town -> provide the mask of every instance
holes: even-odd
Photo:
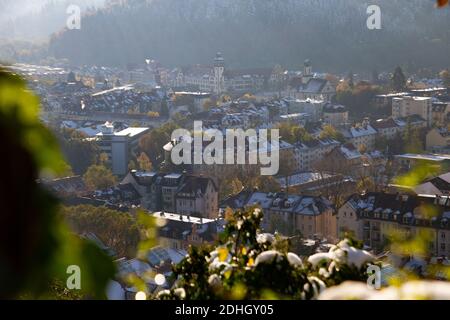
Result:
[[[335,24],[338,14],[322,12],[322,7],[335,6],[307,0],[292,6],[293,17],[286,12],[279,17],[269,5],[250,2],[244,7],[214,3],[204,8],[188,0],[164,21],[166,6],[162,1],[98,1],[98,9],[75,5],[70,11],[78,25],[48,36],[48,45],[3,44],[0,36],[0,61],[8,57],[0,66],[0,133],[5,137],[4,184],[4,244],[18,242],[10,251],[0,247],[0,259],[9,262],[0,275],[9,281],[0,297],[30,297],[63,299],[158,300],[310,300],[436,298],[450,299],[450,71],[446,51],[448,32],[414,31],[412,35],[390,20],[386,4],[373,6],[347,4],[338,12],[349,11],[354,19]],[[15,288],[13,272],[36,262],[50,269],[30,291]],[[218,311],[208,307],[181,305],[175,314],[207,316]],[[440,3],[426,11],[444,31],[448,7]],[[340,34],[350,33],[359,26],[363,29],[337,43],[328,38],[338,24]],[[406,56],[397,43],[401,37],[416,49]],[[268,310],[257,305],[245,309],[258,314]],[[427,291],[402,290],[413,283]],[[240,27],[224,30],[234,18]],[[13,30],[24,32],[18,17]],[[224,34],[208,42],[209,32]],[[158,11],[151,23],[143,16]],[[37,278],[38,268],[23,279]],[[291,31],[300,25],[304,26],[299,36]],[[125,27],[130,14],[137,21]],[[301,10],[312,7],[311,18]],[[354,47],[354,55],[346,54],[348,47]],[[15,257],[21,248],[26,257]],[[150,31],[154,19],[158,29]]]
[[[378,254],[386,254],[386,245],[392,230],[415,234],[424,229],[434,232],[428,256],[447,264],[450,254],[450,165],[449,147],[450,74],[446,69],[431,78],[421,78],[417,75],[405,76],[401,68],[368,79],[356,74],[338,75],[316,72],[312,60],[305,60],[299,70],[287,70],[278,65],[273,68],[257,70],[228,70],[223,54],[217,53],[210,66],[194,66],[186,70],[165,68],[155,60],[149,59],[129,70],[100,67],[72,68],[14,64],[9,69],[26,77],[30,86],[42,99],[41,119],[57,136],[67,161],[67,175],[40,181],[62,199],[70,221],[77,225],[82,236],[94,240],[115,259],[122,274],[152,269],[169,277],[171,263],[181,262],[190,245],[214,244],[224,227],[226,210],[258,206],[263,210],[263,231],[299,238],[298,253],[323,248],[349,234],[363,242],[366,249]],[[171,153],[181,142],[188,151],[194,150],[194,139],[172,139],[172,131],[179,129],[190,135],[196,121],[201,121],[205,129],[224,134],[227,129],[279,130],[280,138],[278,149],[281,163],[277,176],[261,176],[257,162],[199,162],[173,163]],[[134,218],[141,209],[159,220],[163,226],[158,232],[158,243],[144,260],[134,257],[136,243],[130,243],[131,234],[126,230],[119,230],[125,244],[115,245],[105,235],[111,221],[101,227],[88,224],[80,227],[77,215],[85,211],[93,215],[100,210],[125,213]],[[422,165],[431,168],[413,185],[407,184],[401,177]],[[423,203],[435,207],[438,216],[427,217]],[[167,288],[168,283],[158,284],[153,280],[148,284],[156,292]],[[133,296],[121,283],[119,273],[115,290]],[[416,269],[418,262],[407,258],[403,263]],[[203,140],[199,150],[204,153],[208,146]],[[243,154],[250,158],[251,151],[247,148]],[[224,148],[221,153],[237,153]]]

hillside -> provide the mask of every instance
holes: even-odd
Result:
[[[372,0],[369,4],[379,4],[382,10],[382,30],[370,31],[366,26],[368,1],[353,0],[148,0],[110,1],[110,5],[83,18],[81,30],[64,31],[53,36],[49,45],[49,53],[60,58],[69,58],[73,63],[84,64],[125,65],[129,63],[142,62],[147,56],[160,60],[163,64],[175,66],[197,63],[208,63],[217,51],[223,51],[228,65],[235,67],[247,67],[270,66],[279,63],[289,67],[296,67],[306,58],[312,58],[316,66],[334,71],[384,69],[400,64],[409,69],[416,69],[425,65],[438,68],[450,65],[450,14],[448,9],[435,10],[433,1],[413,0]]]

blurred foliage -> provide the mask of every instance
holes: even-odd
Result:
[[[114,250],[118,257],[135,257],[138,245],[141,238],[140,233],[141,231],[135,219],[128,213],[121,212],[104,207],[98,207],[85,205],[68,207],[62,206],[61,212],[73,232],[81,235],[89,233],[93,233],[109,248]]]
[[[0,70],[0,134],[3,138],[3,152],[0,158],[0,166],[3,171],[0,186],[0,200],[3,205],[0,216],[0,298],[6,299],[23,298],[40,298],[45,299],[62,298],[66,295],[59,290],[55,290],[55,283],[65,283],[68,276],[66,272],[68,265],[78,265],[81,269],[81,289],[80,293],[83,297],[98,298],[106,297],[104,291],[107,281],[114,276],[114,265],[100,250],[91,243],[82,240],[71,234],[58,214],[58,201],[36,181],[43,175],[54,176],[64,171],[66,167],[59,150],[56,140],[38,119],[38,99],[26,89],[25,82],[15,75]]]
[[[89,190],[101,190],[109,188],[115,186],[117,183],[117,178],[113,174],[110,169],[103,165],[99,164],[100,165],[93,165],[89,167],[83,177],[85,183]]]
[[[226,210],[225,217],[227,224],[225,230],[220,236],[219,244],[215,247],[190,247],[187,257],[173,268],[175,283],[174,289],[159,292],[156,298],[161,299],[192,299],[196,300],[219,299],[314,299],[328,285],[334,285],[350,279],[362,281],[368,277],[365,271],[366,263],[359,266],[351,266],[335,261],[328,261],[331,267],[324,274],[318,266],[302,260],[295,254],[288,251],[291,245],[290,240],[280,236],[268,234],[261,234],[260,226],[263,216],[261,210],[257,208],[236,211]]]

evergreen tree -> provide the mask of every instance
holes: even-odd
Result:
[[[403,91],[406,87],[406,78],[401,68],[402,67],[397,67],[394,72],[393,76],[392,77],[392,86],[395,91]]]

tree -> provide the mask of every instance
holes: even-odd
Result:
[[[281,188],[280,184],[276,178],[272,176],[258,176],[256,180],[255,185],[258,189],[259,191],[264,192],[280,192]]]
[[[342,133],[337,130],[331,125],[325,125],[323,128],[322,132],[320,134],[319,138],[322,139],[333,139],[342,143],[346,140],[345,139]]]
[[[228,196],[237,194],[242,191],[244,187],[242,183],[239,179],[235,177],[228,180],[224,180],[220,188],[220,192],[222,196],[221,198],[225,198]]]
[[[59,203],[42,184],[38,183],[38,178],[42,173],[60,174],[64,168],[64,162],[58,147],[58,141],[39,119],[39,100],[26,87],[25,81],[10,73],[0,70],[0,135],[4,138],[2,142],[2,155],[0,159],[0,166],[3,170],[0,185],[0,199],[2,206],[0,213],[0,252],[0,298],[9,300],[23,297],[31,299],[60,298],[54,287],[55,283],[65,283],[67,278],[66,270],[69,265],[78,265],[83,271],[83,285],[80,295],[98,299],[104,298],[106,284],[114,275],[114,268],[111,260],[94,245],[78,238],[70,233],[58,214]]]
[[[450,73],[448,69],[447,69],[440,71],[439,75],[442,80],[445,87],[450,87]]]
[[[143,171],[151,171],[153,167],[153,166],[148,156],[143,152],[142,151],[140,155],[137,159],[138,165],[139,165],[139,169]]]
[[[114,186],[117,182],[116,177],[112,174],[111,170],[107,168],[103,165],[93,165],[89,167],[83,178],[86,185],[90,190],[94,190],[105,189]]]
[[[135,161],[134,160],[130,160],[128,165],[128,169],[129,171],[133,170],[137,170],[138,167],[137,166]]]
[[[290,151],[285,153],[282,157],[278,174],[284,181],[285,192],[289,194],[289,188],[291,184],[291,179],[293,174],[297,172],[298,168],[297,169],[297,164],[295,156],[293,152]]]
[[[395,91],[403,91],[406,87],[406,78],[401,67],[397,67],[394,72],[392,78],[392,86]]]
[[[145,152],[148,157],[153,165],[159,166],[164,159],[164,153],[163,146],[170,142],[172,133],[176,129],[180,127],[173,122],[169,122],[158,128],[152,130],[141,138],[139,142],[139,146],[140,152]]]
[[[203,108],[205,111],[209,111],[212,108],[216,106],[216,103],[210,98],[209,98],[205,100],[203,104]]]
[[[361,154],[365,154],[366,153],[368,149],[366,145],[365,144],[361,144],[358,148],[358,150]]]
[[[260,225],[263,217],[262,211],[258,208],[249,208],[236,211],[227,210],[225,214],[227,222],[225,229],[217,246],[211,247],[191,247],[186,258],[173,268],[174,277],[177,281],[173,289],[159,292],[155,298],[160,299],[212,300],[221,299],[245,300],[276,299],[314,299],[327,287],[337,285],[346,280],[360,281],[366,284],[367,278],[367,263],[372,262],[374,258],[357,247],[353,247],[354,243],[349,239],[341,242],[327,254],[313,255],[304,261],[294,253],[289,251],[291,246],[290,240],[280,236],[261,233]],[[355,264],[350,258],[349,251],[357,253],[361,260]],[[319,272],[320,267],[327,272]]]
[[[60,147],[65,159],[72,169],[74,174],[79,175],[84,174],[89,166],[90,166],[96,162],[99,149],[95,142],[88,140],[86,135],[73,129],[63,128],[65,129],[55,129],[53,130],[58,140]]]
[[[170,116],[169,115],[169,111],[168,104],[166,99],[163,99],[161,102],[161,113],[160,111],[161,116],[166,117]]]
[[[108,154],[104,153],[101,153],[98,158],[98,164],[101,165],[106,166],[109,160],[109,158]]]
[[[128,257],[133,258],[136,256],[138,243],[141,240],[139,227],[136,221],[129,213],[125,213],[102,207],[98,207],[83,205],[70,207],[63,206],[61,211],[72,231],[82,236],[89,233],[93,233],[108,247],[114,250],[118,257]]]

